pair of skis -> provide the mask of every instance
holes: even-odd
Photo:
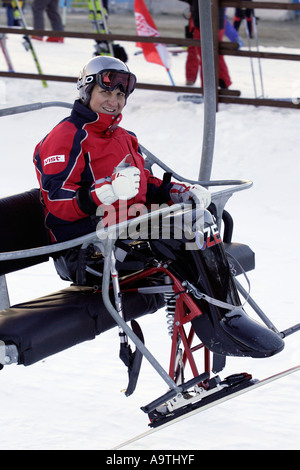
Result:
[[[40,63],[32,43],[31,37],[28,35],[23,36],[24,42],[24,46],[26,50],[31,52],[34,61],[38,72],[41,76],[43,74]],[[0,34],[0,46],[4,55],[8,68],[9,72],[13,72],[15,71],[6,46],[6,38],[4,34]],[[14,0],[19,16],[20,26],[27,30],[26,20],[19,0]],[[47,87],[47,82],[42,79],[42,83],[44,87]]]
[[[109,34],[108,26],[107,21],[107,11],[103,5],[102,0],[88,0],[89,15],[89,19],[92,23],[95,29],[98,34]],[[114,56],[113,45],[111,41],[96,40],[95,53],[96,56],[101,55],[109,55]]]
[[[104,34],[108,35],[109,33],[107,18],[108,18],[108,13],[106,9],[103,5],[102,0],[88,0],[89,15],[89,19],[93,25],[97,34]],[[98,39],[100,40],[96,40],[95,52],[94,55],[96,56],[103,55],[116,57],[124,62],[127,62],[128,58],[127,54],[125,50],[122,46],[118,44],[114,44],[113,41]]]
[[[160,421],[156,419],[158,414],[156,410],[149,413],[150,419],[154,418],[149,425],[151,429],[133,437],[121,443],[113,448],[112,450],[117,450],[122,448],[146,437],[153,433],[208,409],[224,402],[268,384],[296,372],[300,370],[300,364],[292,368],[287,369],[278,373],[261,380],[253,380],[251,376],[246,374],[238,374],[236,379],[234,375],[229,377],[223,382],[223,386],[218,385],[217,382],[213,389],[211,394],[203,398],[197,402],[185,405],[172,413],[172,410],[165,413]],[[149,404],[144,410],[144,411],[148,411]],[[238,378],[238,376],[244,376],[243,378]],[[214,393],[214,388],[217,389]]]

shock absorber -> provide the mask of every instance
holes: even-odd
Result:
[[[168,335],[172,337],[173,336],[174,322],[175,313],[176,305],[176,300],[174,292],[165,292],[164,294],[164,298],[166,305],[166,314],[168,329]],[[168,285],[172,284],[172,280],[169,276],[165,276],[164,281],[165,284]]]

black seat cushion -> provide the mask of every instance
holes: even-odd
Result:
[[[33,189],[29,191],[0,199],[0,252],[5,252],[16,251],[43,246],[49,244],[49,239],[48,232],[44,224],[44,211],[43,206],[40,200],[40,193],[39,189]],[[43,255],[32,258],[21,258],[14,260],[0,261],[0,275],[19,270],[49,260],[49,255]]]
[[[16,344],[18,351],[20,364],[27,366],[82,342],[94,339],[98,335],[116,326],[114,319],[105,308],[102,298],[102,294],[90,287],[70,286],[70,287],[34,300],[15,305],[0,312],[0,339],[7,344]],[[129,292],[122,295],[122,300],[125,320],[129,321],[138,317],[155,312],[164,305],[163,295],[159,294],[149,295]]]

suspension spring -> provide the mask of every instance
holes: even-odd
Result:
[[[164,293],[164,300],[166,304],[166,312],[168,335],[172,337],[173,335],[174,325],[174,321],[176,306],[176,298],[174,293],[172,292],[167,292],[169,293]],[[165,276],[165,284],[172,284],[172,281],[169,276]]]

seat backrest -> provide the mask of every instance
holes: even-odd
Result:
[[[40,193],[39,189],[33,189],[29,191],[0,199],[0,252],[7,252],[28,249],[48,245],[49,241],[48,232],[44,224],[44,210],[40,198]],[[26,268],[48,260],[50,255],[44,255],[31,258],[21,258],[14,260],[0,261],[0,275]]]

